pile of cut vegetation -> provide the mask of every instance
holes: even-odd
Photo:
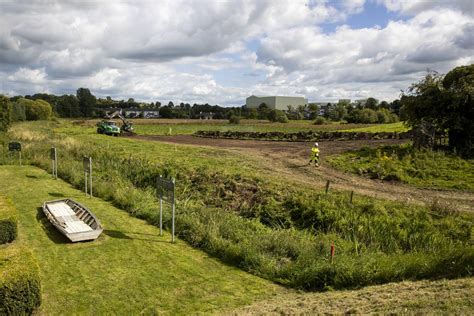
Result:
[[[235,139],[250,140],[262,140],[285,141],[292,141],[301,142],[327,140],[358,140],[393,139],[408,139],[412,136],[410,132],[376,132],[372,133],[366,132],[354,132],[332,131],[317,131],[285,132],[280,132],[276,131],[272,132],[249,132],[231,131],[201,130],[194,133],[195,136],[209,138]]]

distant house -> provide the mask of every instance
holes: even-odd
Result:
[[[110,115],[116,112],[117,112],[127,118],[158,118],[160,117],[159,113],[159,109],[152,109],[132,108],[128,108],[124,109],[120,108],[104,108],[106,109],[101,109],[108,115]]]
[[[258,96],[252,95],[246,99],[246,106],[249,108],[257,108],[263,103],[267,105],[271,109],[275,109],[287,111],[289,106],[296,108],[299,106],[308,106],[308,99],[302,97],[280,96]]]
[[[210,112],[200,112],[199,114],[199,118],[202,120],[211,120],[213,119],[214,113]]]

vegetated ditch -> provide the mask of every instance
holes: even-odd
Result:
[[[61,151],[61,165],[59,176],[80,189],[84,184],[81,158],[86,155],[93,157],[95,195],[107,200],[137,217],[142,218],[155,225],[159,223],[155,184],[156,178],[160,175],[177,177],[177,216],[176,231],[182,239],[224,261],[252,273],[287,286],[309,290],[329,288],[347,288],[409,279],[457,277],[473,274],[474,248],[471,242],[473,218],[468,214],[460,214],[441,203],[429,208],[361,197],[351,204],[347,192],[334,192],[327,194],[302,187],[296,188],[283,183],[274,183],[262,178],[216,172],[209,168],[184,168],[176,160],[159,163],[137,157],[121,157],[93,143],[88,144],[57,136],[49,136],[40,142],[25,140],[24,162],[50,170],[49,148],[53,145]],[[165,225],[170,226],[170,214],[165,212]],[[335,244],[335,256],[331,258],[331,243]],[[6,153],[2,153],[3,163],[9,163]]]

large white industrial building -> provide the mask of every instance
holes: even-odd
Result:
[[[258,96],[252,95],[246,99],[246,106],[249,108],[258,108],[262,103],[266,104],[269,108],[274,109],[283,110],[287,111],[289,106],[296,108],[301,105],[302,106],[308,106],[308,99],[301,97],[279,96]]]

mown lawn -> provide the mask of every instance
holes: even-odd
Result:
[[[40,169],[29,166],[0,166],[0,192],[11,197],[19,212],[19,242],[29,246],[38,258],[41,274],[43,300],[39,313],[44,314],[137,314],[142,313],[191,314],[199,312],[214,312],[247,304],[259,299],[263,299],[281,291],[276,285],[232,267],[225,265],[201,251],[194,249],[180,240],[173,244],[169,242],[170,236],[165,232],[163,237],[159,237],[159,229],[131,216],[98,198],[88,199],[82,193],[61,180],[53,180],[50,175]],[[44,217],[40,208],[43,202],[64,197],[72,198],[90,207],[99,218],[106,230],[97,241],[72,244],[56,231]]]

